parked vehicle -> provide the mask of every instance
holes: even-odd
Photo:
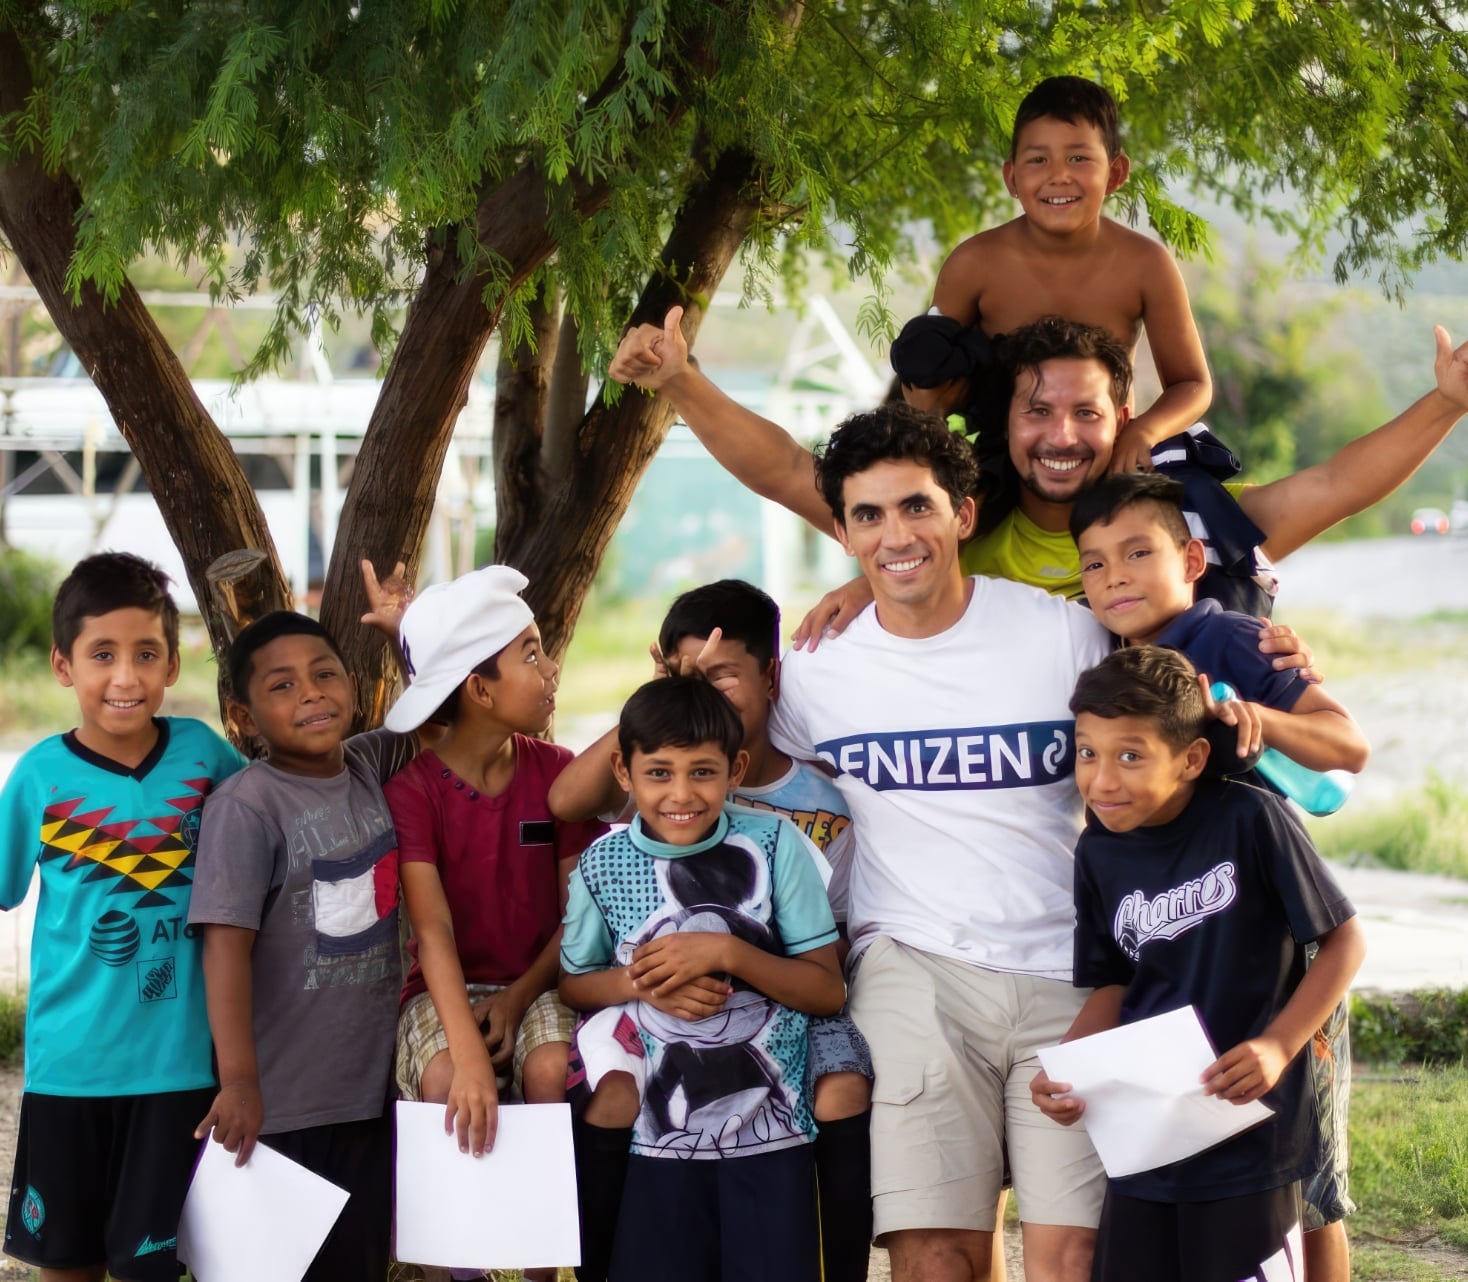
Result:
[[[1439,508],[1425,507],[1414,510],[1410,523],[1411,532],[1415,535],[1430,534],[1445,535],[1449,533],[1451,521],[1448,514]]]

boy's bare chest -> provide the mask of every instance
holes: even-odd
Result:
[[[989,334],[1005,333],[1049,315],[1103,328],[1134,350],[1142,328],[1142,297],[1134,266],[1111,254],[1053,260],[1020,254],[1008,254],[1000,261],[979,297],[980,325]]]

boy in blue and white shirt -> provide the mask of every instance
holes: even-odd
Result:
[[[819,1263],[811,1143],[816,1127],[806,1097],[807,1015],[834,1014],[844,1002],[834,923],[818,871],[787,821],[727,808],[724,798],[746,767],[740,720],[724,697],[701,677],[671,677],[644,685],[624,707],[614,770],[639,812],[630,826],[593,844],[572,876],[562,949],[561,998],[575,1008],[604,1012],[626,1053],[606,1075],[587,1065],[596,1096],[618,1095],[636,1109],[632,1151],[609,1277],[655,1280],[757,1276],[794,1282],[818,1275]]]

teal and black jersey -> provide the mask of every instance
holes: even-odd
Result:
[[[26,1033],[25,1088],[36,1094],[88,1097],[167,1092],[206,1087],[213,1082],[199,938],[186,927],[202,804],[214,785],[238,770],[244,760],[223,738],[197,719],[158,718],[159,740],[147,759],[133,769],[89,751],[71,733],[46,739],[20,758],[0,795],[0,906],[10,910],[25,898],[38,865],[41,883],[32,944]]]

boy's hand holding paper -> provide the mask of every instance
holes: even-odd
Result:
[[[1068,1124],[1084,1113],[1088,1132],[1110,1178],[1118,1178],[1177,1162],[1213,1146],[1271,1117],[1273,1111],[1256,1100],[1268,1085],[1256,1089],[1261,1059],[1240,1051],[1257,1043],[1245,1043],[1220,1059],[1215,1054],[1193,1008],[1187,1007],[1038,1052],[1045,1074],[1031,1085],[1040,1108],[1055,1120]],[[1247,1083],[1234,1103],[1203,1089],[1204,1074],[1223,1075],[1232,1091]],[[1046,1086],[1071,1089],[1076,1097],[1040,1099]]]

